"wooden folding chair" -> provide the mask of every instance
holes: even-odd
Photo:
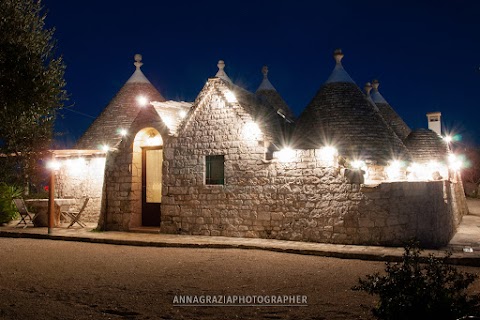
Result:
[[[79,211],[65,211],[61,214],[68,217],[72,220],[67,228],[69,228],[75,224],[76,223],[82,227],[83,229],[86,225],[80,220],[82,214],[86,208],[90,198],[86,197],[83,204]]]
[[[34,213],[29,212],[27,207],[23,199],[13,199],[13,201],[20,215],[21,219],[17,224],[15,227],[17,227],[24,224],[23,228],[27,228],[28,224],[34,225],[34,221],[37,215]]]

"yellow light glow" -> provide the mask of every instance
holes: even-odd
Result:
[[[144,96],[137,96],[136,101],[137,99],[137,103],[141,106],[146,106],[148,103],[148,99]]]
[[[437,180],[437,174],[439,174],[442,178],[446,178],[448,175],[448,170],[447,166],[443,165],[436,161],[430,161],[427,165],[427,169],[429,172],[431,176],[431,179],[436,180]]]
[[[120,128],[119,133],[121,136],[126,136],[128,133],[129,132],[125,129],[121,129]]]
[[[449,143],[452,142],[452,137],[450,136],[446,136],[443,138],[445,142]]]
[[[101,157],[96,157],[98,158],[94,158],[93,162],[94,166],[100,168],[103,173],[103,168],[105,167],[106,159],[107,158]]]
[[[256,141],[261,139],[262,133],[262,132],[257,124],[253,122],[248,122],[244,125],[243,130],[243,137],[247,140],[251,140]]]
[[[321,148],[320,149],[318,155],[320,161],[328,165],[335,165],[336,155],[337,157],[338,152],[336,148],[331,146],[325,146]]]
[[[106,144],[105,143],[102,147],[102,150],[106,152],[108,152],[110,149],[110,147]]]
[[[463,166],[463,163],[460,161],[456,161],[456,162],[451,164],[450,167],[452,170],[457,171],[461,170]]]
[[[289,162],[293,161],[296,155],[296,152],[292,149],[290,147],[286,147],[284,148],[278,152],[277,151],[277,156],[280,162]]]
[[[180,119],[181,117],[182,119],[186,117],[187,113],[186,112],[182,110],[182,111],[179,112]]]
[[[450,154],[448,158],[449,166],[452,170],[456,171],[460,170],[463,166],[463,163],[461,159],[454,154]]]
[[[452,153],[453,154],[449,154],[448,159],[448,160],[450,164],[456,162],[458,160],[456,155]]]
[[[397,160],[393,160],[390,164],[390,165],[385,168],[385,171],[389,180],[400,180],[402,177],[402,166],[403,166],[401,162]]]
[[[61,167],[61,163],[59,161],[53,160],[48,162],[47,163],[47,168],[51,170],[59,170]]]
[[[236,97],[234,93],[228,90],[227,90],[225,94],[225,97],[229,103],[237,102],[237,101]]]
[[[351,162],[351,165],[353,169],[362,169],[366,167],[366,163],[364,161],[360,160],[355,160]]]
[[[147,138],[146,140],[146,144],[149,146],[157,146],[162,144],[162,140],[160,136],[158,135],[157,135],[152,137],[152,136]]]
[[[68,173],[74,176],[78,176],[85,172],[85,168],[86,162],[84,158],[80,157],[81,158],[72,159],[68,159],[66,162],[66,166]]]
[[[412,163],[408,166],[407,170],[407,179],[413,181],[425,181],[432,180],[445,179],[448,175],[448,169],[445,165],[433,160],[429,162],[421,164],[417,163]]]

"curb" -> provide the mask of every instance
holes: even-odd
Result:
[[[233,249],[256,250],[261,250],[284,253],[307,255],[345,259],[372,261],[399,262],[403,259],[401,254],[379,254],[364,252],[357,252],[341,251],[325,250],[285,248],[273,245],[272,246],[249,244],[217,243],[169,242],[171,241],[154,241],[128,240],[105,238],[99,238],[79,236],[71,236],[31,233],[11,232],[1,230],[0,233],[0,238],[21,238],[66,241],[117,245],[146,247],[176,248],[211,249]],[[448,261],[453,265],[480,267],[480,256],[473,256],[469,257],[457,254],[452,256]],[[438,250],[439,253],[438,257],[445,252]],[[428,258],[428,254],[424,254],[424,259]]]

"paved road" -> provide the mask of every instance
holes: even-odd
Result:
[[[238,319],[370,319],[369,309],[374,303],[373,297],[350,290],[360,276],[383,269],[383,263],[347,260],[252,250],[226,249],[197,249],[134,247],[44,240],[0,238],[0,319]],[[182,295],[307,295],[308,306],[282,307],[190,307],[173,305],[174,297]],[[480,283],[474,288],[480,291]],[[477,271],[470,267],[468,271]]]

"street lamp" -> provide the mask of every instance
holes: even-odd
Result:
[[[55,156],[52,152],[52,159],[51,161],[47,163],[47,168],[50,169],[49,193],[48,208],[48,234],[52,234],[51,233],[55,223],[54,222],[54,216],[55,208],[54,204],[55,184],[55,176],[56,172],[60,169],[61,164],[55,159]]]

